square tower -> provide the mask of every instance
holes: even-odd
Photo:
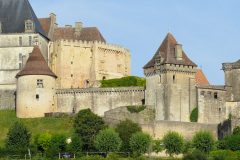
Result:
[[[189,59],[183,50],[182,45],[178,43],[171,33],[168,33],[166,37],[153,57],[144,67],[144,73],[146,77],[147,81],[146,96],[146,104],[151,106],[155,108],[156,112],[156,120],[184,121],[188,122],[192,109],[196,107],[196,80],[195,78],[197,69],[197,65]]]

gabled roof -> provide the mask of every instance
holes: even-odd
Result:
[[[193,66],[197,66],[196,64],[189,59],[184,51],[183,50],[182,56],[182,60],[177,60],[175,57],[175,48],[176,44],[178,44],[176,40],[172,34],[170,33],[167,34],[167,35],[160,46],[155,54],[151,60],[143,67],[144,69],[154,67],[155,62],[155,58],[158,56],[159,56],[164,60],[160,63],[165,64],[173,64],[184,65]]]
[[[66,39],[67,40],[74,40],[91,41],[95,41],[106,42],[106,41],[98,29],[99,28],[93,27],[86,27],[81,29],[80,36],[77,36],[75,33],[75,28],[71,27],[61,27],[57,28],[56,28],[54,32],[54,40]]]
[[[38,46],[35,46],[26,63],[24,67],[16,76],[16,78],[21,77],[19,76],[32,75],[46,75],[51,76],[55,78],[57,78],[57,77],[51,70],[48,66]]]
[[[196,79],[196,81],[197,85],[201,85],[205,86],[206,85],[210,85],[208,80],[201,69],[198,69],[195,77]]]
[[[47,37],[40,24],[28,0],[0,0],[0,21],[2,24],[2,33],[24,33],[25,31],[25,20],[32,20],[35,26],[35,32],[40,34],[47,38]]]

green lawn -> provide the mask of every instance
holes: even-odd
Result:
[[[60,134],[71,135],[71,134],[73,131],[73,119],[68,117],[60,118],[42,118],[26,119],[22,119],[16,118],[15,111],[11,110],[0,110],[0,147],[4,147],[4,143],[8,130],[14,122],[19,121],[23,122],[27,127],[32,134],[32,138],[33,137],[38,134],[47,132],[53,134]]]

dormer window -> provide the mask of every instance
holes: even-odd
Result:
[[[34,32],[34,24],[32,20],[26,20],[25,23],[25,32]]]

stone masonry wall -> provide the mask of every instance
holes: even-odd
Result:
[[[120,87],[118,88],[100,88],[78,89],[61,89],[57,90],[57,111],[55,112],[77,112],[80,110],[84,109],[89,108],[95,113],[101,116],[103,116],[105,112],[110,110],[121,106],[136,105],[141,105],[144,98],[144,96],[145,92],[143,87]]]

